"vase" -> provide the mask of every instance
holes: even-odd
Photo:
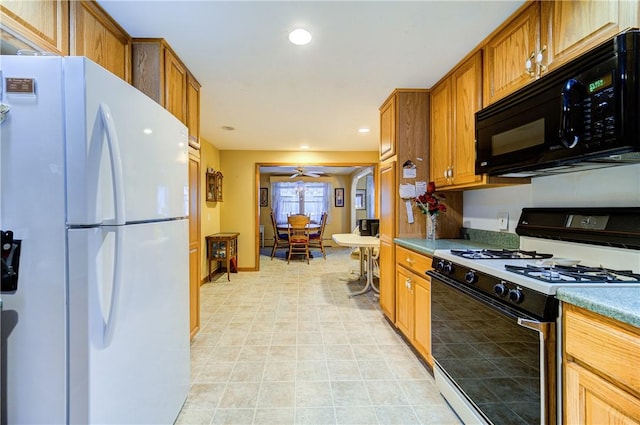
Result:
[[[437,219],[437,215],[435,214],[427,214],[426,219],[426,240],[435,240],[436,238]]]

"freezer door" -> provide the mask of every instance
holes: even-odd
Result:
[[[187,220],[176,220],[166,222],[69,230],[69,369],[69,403],[71,423],[86,424],[125,423],[131,424],[173,423],[186,399],[190,379],[189,352],[188,259]]]
[[[119,224],[188,216],[188,154],[187,129],[181,122],[155,102],[132,86],[84,57],[66,57],[63,62],[65,82],[64,86],[66,138],[68,225]]]

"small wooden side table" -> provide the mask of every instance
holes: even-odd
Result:
[[[218,233],[206,236],[205,239],[207,248],[208,270],[208,277],[211,282],[211,266],[213,261],[217,262],[219,266],[223,261],[225,263],[228,281],[230,281],[231,262],[233,261],[237,270],[237,240],[239,233],[235,232],[229,232],[227,233]]]

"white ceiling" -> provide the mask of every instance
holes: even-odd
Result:
[[[523,0],[478,1],[254,1],[98,0],[105,10],[133,37],[164,37],[202,85],[201,100],[201,136],[221,150],[298,150],[303,143],[313,151],[369,151],[378,149],[378,108],[394,88],[430,87],[522,4]],[[288,32],[297,27],[304,27],[312,33],[314,39],[306,46],[296,46],[288,42]],[[359,127],[371,128],[370,134],[358,134]],[[223,126],[235,127],[235,131],[224,131]]]

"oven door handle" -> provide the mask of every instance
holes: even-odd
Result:
[[[518,317],[517,321],[518,325],[539,332],[542,338],[545,340],[552,334],[554,323],[550,322],[542,322],[535,320]]]

